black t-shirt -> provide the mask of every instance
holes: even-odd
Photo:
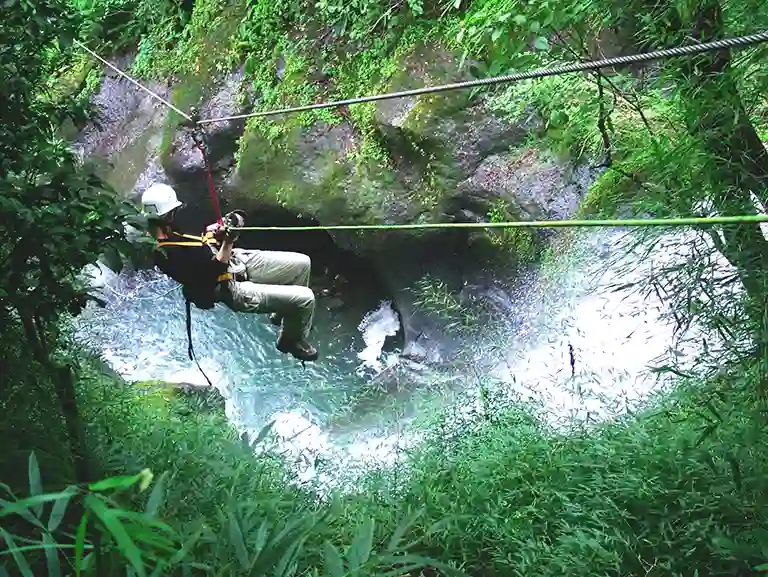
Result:
[[[216,259],[215,248],[210,244],[206,244],[201,237],[171,233],[168,238],[159,240],[159,246],[155,253],[155,263],[161,271],[182,285],[183,293],[186,298],[200,308],[213,308],[215,301],[215,291],[218,281],[218,277],[227,271],[228,265]]]

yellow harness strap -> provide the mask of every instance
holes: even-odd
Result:
[[[197,247],[205,245],[203,242],[197,241],[170,241],[166,242],[158,242],[158,246],[162,247],[169,246],[178,246]]]
[[[158,241],[158,247],[171,246],[178,246],[197,247],[206,245],[217,244],[217,242],[213,237],[212,233],[207,233],[202,237],[183,234],[178,235],[184,238],[192,239],[188,241]],[[234,278],[232,273],[227,272],[222,274],[217,277],[217,282],[222,282],[231,280]]]

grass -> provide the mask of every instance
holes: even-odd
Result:
[[[354,555],[348,547],[371,532],[371,549],[382,554],[364,567],[363,574],[380,575],[386,571],[389,539],[404,529],[404,519],[412,519],[402,539],[414,543],[410,553],[433,557],[470,575],[758,575],[754,567],[768,560],[763,538],[768,522],[765,497],[768,492],[768,447],[762,442],[765,419],[761,399],[751,394],[761,373],[758,367],[731,367],[743,377],[719,382],[681,382],[675,394],[657,399],[642,411],[598,426],[557,433],[546,425],[535,407],[490,398],[479,421],[461,423],[451,411],[435,416],[427,426],[425,440],[407,452],[403,465],[392,471],[378,471],[365,476],[354,493],[322,495],[293,483],[295,476],[279,455],[269,450],[255,452],[243,444],[218,410],[207,410],[164,389],[127,386],[88,360],[80,364],[79,394],[92,452],[108,475],[136,474],[148,467],[157,479],[165,472],[165,495],[157,515],[185,537],[203,522],[210,530],[192,558],[233,575],[249,575],[236,561],[243,554],[232,540],[231,516],[238,520],[245,550],[254,556],[261,538],[259,527],[282,528],[304,541],[295,559],[297,574],[333,573],[325,543],[332,543],[339,554]],[[62,464],[48,458],[40,460],[44,478]],[[147,497],[139,495],[123,506],[143,507]],[[51,491],[62,487],[45,483]]]

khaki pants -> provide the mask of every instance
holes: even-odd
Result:
[[[313,291],[308,287],[311,268],[311,259],[306,255],[294,252],[251,250],[235,248],[232,254],[230,270],[236,270],[239,263],[245,266],[244,274],[247,280],[230,281],[228,294],[221,299],[229,308],[236,312],[263,313],[276,313],[282,316],[282,334],[286,339],[295,340],[307,337],[312,324],[315,307],[315,299]]]

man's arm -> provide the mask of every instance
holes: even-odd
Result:
[[[231,239],[225,236],[222,241],[221,246],[215,258],[219,261],[223,263],[229,263],[234,245],[234,239]]]

